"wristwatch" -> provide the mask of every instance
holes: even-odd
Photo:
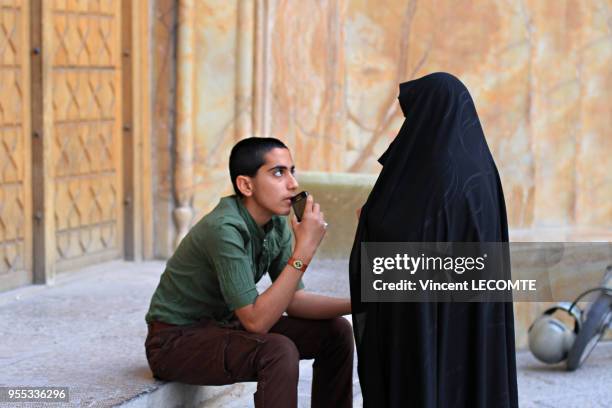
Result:
[[[292,257],[288,260],[288,264],[294,268],[304,273],[308,265],[302,261],[293,257]]]

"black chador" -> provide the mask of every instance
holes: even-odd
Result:
[[[473,408],[518,407],[517,394],[513,310],[511,303],[398,303],[366,303],[360,301],[360,242],[508,242],[507,218],[501,183],[496,166],[487,144],[470,94],[460,80],[447,73],[435,73],[400,85],[399,101],[405,120],[398,134],[379,160],[383,168],[362,210],[350,259],[350,277],[353,318],[358,357],[358,371],[365,407],[458,407]]]

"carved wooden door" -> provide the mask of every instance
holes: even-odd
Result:
[[[121,51],[121,5],[119,0],[90,0],[86,1],[54,0],[51,7],[43,15],[43,24],[49,24],[53,31],[51,41],[44,46],[51,48],[48,75],[49,86],[44,89],[52,95],[47,99],[53,106],[44,108],[52,118],[52,178],[54,194],[55,256],[57,269],[61,270],[123,256],[122,142]]]
[[[0,290],[17,286],[31,282],[32,221],[31,190],[31,162],[29,93],[29,82],[28,23],[29,13],[27,0],[0,1],[2,18],[0,22]]]
[[[123,242],[134,244],[134,235],[124,238],[126,205],[132,210],[133,163],[126,162],[130,172],[124,172],[123,161],[133,156],[134,140],[130,124],[134,104],[131,94],[131,52],[132,2],[128,0],[0,0],[0,291],[34,282],[53,282],[55,272],[122,257],[126,253]]]

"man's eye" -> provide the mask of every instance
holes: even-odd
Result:
[[[281,169],[276,169],[273,173],[273,175],[278,177],[282,176],[283,173]]]

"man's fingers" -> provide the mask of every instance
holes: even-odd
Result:
[[[295,229],[298,224],[297,218],[295,214],[292,214],[290,217],[290,221],[293,229],[295,230]]]
[[[309,194],[306,198],[306,201],[304,209],[304,214],[306,214],[308,212],[312,212],[313,208],[312,209],[314,200],[312,195]]]
[[[316,215],[317,215],[317,217],[320,212],[320,205],[317,203],[316,202],[313,206],[313,208],[312,212]]]

